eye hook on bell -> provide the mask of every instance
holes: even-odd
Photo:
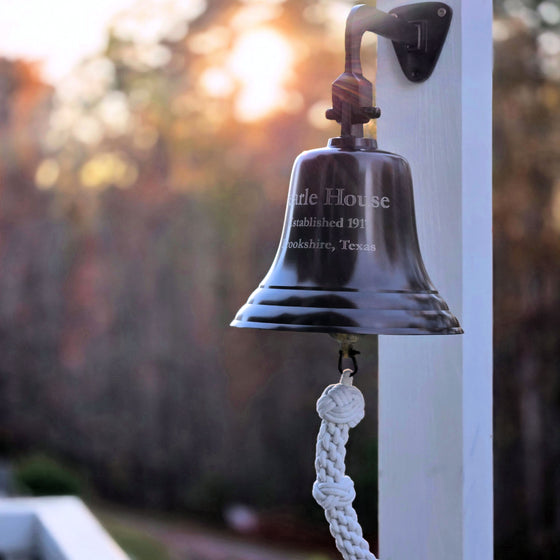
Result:
[[[341,349],[339,350],[338,369],[341,375],[345,371],[343,370],[348,369],[343,367],[343,359],[346,358],[350,359],[352,362],[352,372],[349,377],[353,377],[358,371],[358,366],[356,356],[360,354],[360,352],[352,348],[349,348],[346,353]]]
[[[331,337],[337,341],[339,345],[338,370],[341,375],[347,370],[351,371],[350,376],[351,378],[358,372],[358,366],[356,356],[361,353],[353,347],[358,341],[360,337],[356,335],[339,333],[331,333]],[[346,368],[343,365],[344,359],[351,360],[352,365],[352,369]]]

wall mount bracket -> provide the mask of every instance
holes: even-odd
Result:
[[[429,78],[435,67],[446,38],[452,17],[452,10],[447,4],[436,2],[430,2],[403,6],[392,9],[389,13],[402,19],[417,27],[419,39],[417,45],[410,45],[405,42],[393,41],[393,46],[403,72],[410,81],[421,82]]]
[[[452,16],[452,8],[441,2],[427,2],[397,7],[387,13],[370,6],[362,4],[354,6],[348,15],[345,34],[345,71],[332,84],[333,108],[326,112],[327,119],[335,120],[342,124],[341,137],[363,137],[363,124],[380,116],[380,109],[372,106],[373,89],[371,83],[363,76],[360,55],[362,36],[367,31],[371,31],[392,41],[400,65],[406,77],[413,82],[424,82],[432,74],[447,36]]]

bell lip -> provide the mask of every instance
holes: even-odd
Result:
[[[246,303],[239,309],[230,325],[239,328],[253,328],[257,329],[332,333],[405,335],[462,334],[463,331],[458,320],[450,310],[448,305],[436,290],[378,290],[352,291],[340,290],[334,291],[286,289],[270,288],[262,284],[251,295]],[[293,292],[299,292],[299,297],[294,301]]]
[[[404,328],[400,327],[378,329],[374,329],[366,327],[341,327],[313,325],[285,324],[243,321],[235,319],[230,323],[230,327],[250,329],[301,332],[335,334],[333,333],[372,335],[405,335],[409,336],[422,335],[457,335],[464,334],[464,331],[460,325],[455,327],[449,327],[439,330],[430,330],[413,327]]]

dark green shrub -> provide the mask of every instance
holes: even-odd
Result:
[[[22,491],[31,493],[36,496],[59,495],[79,495],[82,491],[82,482],[77,474],[51,457],[37,453],[22,460],[16,465],[15,474],[16,483]]]

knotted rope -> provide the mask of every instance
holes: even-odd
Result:
[[[363,539],[361,527],[358,522],[356,513],[351,504],[356,496],[352,479],[345,474],[345,448],[349,435],[349,429],[354,427],[363,419],[365,405],[362,393],[352,383],[351,370],[345,370],[339,383],[327,387],[317,402],[317,411],[322,421],[317,440],[315,466],[317,478],[313,486],[313,497],[323,508],[337,547],[345,560],[376,560],[374,554],[370,552],[368,543]]]

